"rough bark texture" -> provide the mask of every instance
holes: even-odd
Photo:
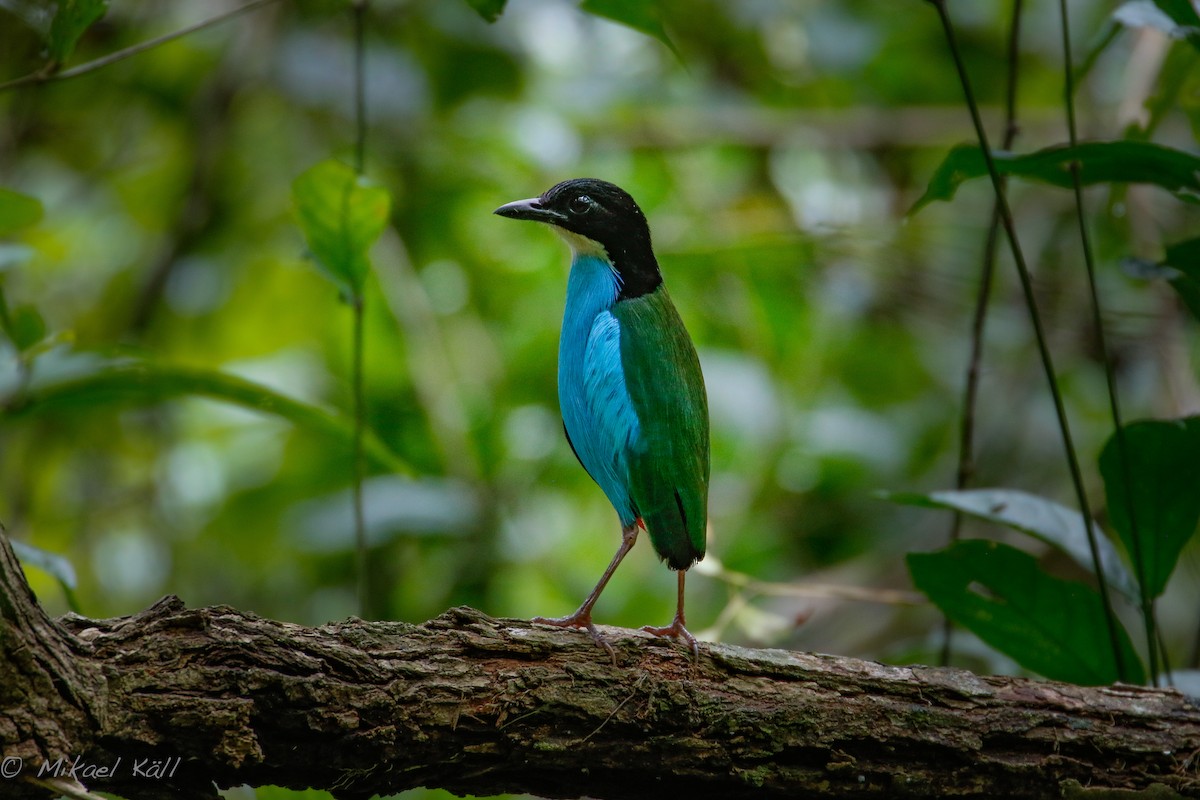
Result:
[[[133,617],[104,620],[46,618],[29,592],[6,540],[0,538],[0,756],[6,759],[0,797],[49,797],[71,784],[70,766],[87,789],[112,791],[130,798],[212,798],[216,787],[241,784],[331,788],[338,797],[357,798],[424,785],[462,793],[528,792],[552,797],[655,798],[663,793],[690,798],[887,796],[892,797],[1155,797],[1200,796],[1200,706],[1176,692],[1125,686],[1091,688],[922,667],[890,667],[846,658],[705,644],[697,664],[685,648],[632,631],[607,629],[619,662],[615,667],[585,634],[490,618],[469,608],[454,609],[423,625],[349,621],[312,628],[267,620],[226,607],[189,609],[172,597]],[[57,777],[43,766],[65,759]]]

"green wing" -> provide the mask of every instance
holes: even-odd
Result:
[[[663,284],[651,293],[616,303],[612,311],[620,326],[620,349],[626,387],[640,423],[640,437],[628,453],[629,493],[657,552],[674,569],[685,569],[705,555],[710,454],[708,409],[702,374],[695,349]]]

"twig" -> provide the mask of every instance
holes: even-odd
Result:
[[[981,359],[987,311],[991,294],[1001,221],[998,203],[994,203],[984,249],[979,286],[972,322],[970,350],[963,400],[963,413],[960,429],[960,448],[955,488],[960,491],[966,488],[974,474],[974,435]],[[1005,124],[1003,136],[1003,148],[1010,149],[1018,131],[1016,116],[1020,27],[1023,0],[1013,0],[1007,55],[1008,65]],[[943,616],[943,636],[939,662],[943,666],[950,665],[953,624],[948,616]],[[959,540],[963,518],[962,512],[954,510],[948,539],[952,543]]]
[[[943,0],[927,0],[937,10],[960,81],[993,188],[1032,324],[1041,361],[1053,400],[1070,474],[1092,555],[1109,638],[1117,673],[1125,680],[1129,674],[1120,645],[1117,625],[1091,524],[1092,515],[1061,392],[1036,302],[1032,280],[1019,240],[1001,176],[996,166],[957,42],[954,27]]]
[[[140,43],[66,70],[52,71],[43,70],[0,84],[0,92],[29,85],[64,80],[86,74],[134,56],[179,38],[226,21],[247,12],[278,0],[252,0],[245,5],[170,33]]]
[[[629,694],[624,698],[620,702],[606,718],[594,729],[586,736],[580,740],[579,745],[585,744],[603,729],[637,693],[643,684],[647,680],[647,676],[643,674],[634,685],[631,689]]]
[[[361,288],[355,293],[352,304],[353,324],[353,352],[352,375],[354,416],[353,497],[360,614],[365,618],[370,619],[370,598],[363,489],[364,478],[363,439],[365,424],[364,370],[364,332],[365,302],[364,293]],[[361,176],[364,168],[366,132],[364,25],[369,0],[354,0],[353,7],[355,53],[354,60],[355,104],[356,118],[354,164],[356,173]]]
[[[353,504],[358,578],[359,614],[365,619],[370,619],[370,596],[368,574],[367,544],[363,492],[364,472],[363,443],[365,423],[364,376],[364,301],[361,291],[352,300],[353,331],[352,384],[354,415],[354,445]]]
[[[1138,544],[1140,540],[1135,507],[1128,447],[1120,409],[1114,369],[1107,346],[1095,274],[1094,258],[1086,222],[1079,161],[1072,161],[1070,166],[1076,210],[1089,290],[1094,329],[1105,374],[1123,487],[1129,504],[1130,533],[1135,545],[1131,554],[1137,574],[1142,613],[1149,658],[1152,685],[1158,686],[1159,666],[1154,601],[1147,593],[1145,564]],[[1069,17],[1066,0],[1059,0],[1064,67],[1064,101],[1067,117],[1069,142],[1073,148],[1078,141],[1074,101],[1075,91],[1070,40]],[[1094,567],[1099,580],[1104,581],[1094,532],[1088,525],[1088,535]]]
[[[366,12],[369,4],[368,0],[355,0],[352,7],[354,15],[355,68],[355,103],[356,133],[354,157],[355,171],[361,175],[364,169],[367,128],[365,89],[365,48],[364,37]]]

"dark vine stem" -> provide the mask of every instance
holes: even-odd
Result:
[[[371,619],[371,596],[368,572],[368,546],[366,534],[363,491],[364,475],[363,441],[365,424],[364,367],[364,344],[365,310],[364,287],[358,287],[352,300],[353,326],[352,384],[354,413],[353,502],[358,596],[360,615],[365,619]],[[365,42],[364,38],[365,18],[368,6],[367,0],[352,0],[354,27],[354,68],[355,132],[354,167],[357,174],[362,176],[364,168],[367,122],[365,94]]]
[[[1120,646],[1117,623],[1099,556],[1091,520],[1092,516],[1063,400],[1034,293],[1032,281],[1019,240],[1001,176],[996,166],[956,38],[954,27],[943,0],[927,0],[937,10],[964,94],[996,198],[997,207],[1008,239],[1034,332],[1041,361],[1050,388],[1070,473],[1092,555],[1108,634],[1118,675],[1125,681],[1129,673]]]
[[[1001,222],[998,204],[994,203],[985,243],[979,281],[979,287],[972,320],[970,350],[963,397],[963,409],[960,427],[960,447],[956,478],[956,490],[963,491],[974,476],[974,435],[981,361],[987,314],[993,282]],[[1011,21],[1007,49],[1008,73],[1007,79],[1005,124],[1003,138],[1003,148],[1010,149],[1019,129],[1016,122],[1020,29],[1023,0],[1013,0]],[[948,666],[952,656],[952,642],[953,622],[944,615],[940,659],[941,666]],[[951,543],[959,541],[963,516],[957,509],[953,514],[948,538]]]
[[[352,4],[354,23],[355,112],[356,132],[354,159],[355,171],[361,175],[364,170],[367,128],[365,88],[365,17],[369,4],[368,0],[354,0]]]
[[[1087,227],[1079,161],[1071,161],[1070,166],[1076,210],[1088,283],[1093,323],[1105,375],[1123,488],[1129,503],[1130,533],[1135,545],[1131,554],[1138,578],[1141,607],[1149,659],[1152,685],[1158,686],[1159,668],[1157,626],[1155,616],[1154,599],[1147,594],[1145,566],[1140,547],[1136,545],[1140,539],[1134,500],[1129,452],[1120,407],[1114,369],[1107,345],[1095,275],[1094,257]],[[1075,87],[1074,83],[1068,9],[1065,0],[1059,0],[1064,67],[1064,104],[1067,118],[1069,142],[1073,148],[1078,144],[1078,139],[1074,100]],[[1103,580],[1100,570],[1098,549],[1089,525],[1089,543],[1098,577]]]
[[[353,299],[352,305],[353,319],[353,356],[352,373],[354,417],[354,449],[353,498],[358,594],[360,617],[370,619],[371,612],[367,557],[367,545],[363,493],[364,472],[363,441],[365,422],[364,378],[364,304],[361,291]]]

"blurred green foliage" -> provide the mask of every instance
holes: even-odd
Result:
[[[414,622],[463,602],[500,616],[558,615],[572,610],[606,564],[620,530],[612,508],[576,463],[562,436],[553,374],[568,255],[548,231],[504,225],[491,209],[571,176],[594,175],[628,188],[648,214],[666,281],[701,353],[714,418],[710,554],[689,583],[689,620],[698,634],[733,607],[723,638],[897,661],[935,661],[940,617],[934,607],[833,600],[825,584],[910,590],[903,554],[945,545],[945,519],[874,499],[877,488],[925,492],[952,486],[968,330],[991,199],[986,180],[963,183],[953,200],[905,217],[952,146],[974,141],[936,18],[923,2],[663,0],[656,20],[673,47],[563,0],[374,2],[368,14],[366,174],[393,197],[365,284],[367,425],[404,473],[372,459],[365,491],[375,609]],[[350,440],[260,405],[186,391],[94,393],[32,414],[37,394],[133,363],[265,387],[301,410],[350,424],[350,324],[337,290],[305,263],[305,242],[291,215],[293,181],[330,156],[349,162],[354,140],[353,41],[347,2],[282,1],[80,77],[0,93],[0,212],[15,202],[27,218],[0,224],[0,307],[8,320],[0,353],[0,518],[12,536],[75,566],[79,610],[94,617],[133,613],[169,591],[193,605],[226,603],[277,618],[317,624],[355,611]],[[1127,419],[1174,418],[1200,410],[1195,323],[1159,271],[1120,269],[1163,262],[1169,244],[1194,238],[1200,210],[1150,186],[1102,185],[1087,194],[1107,327]],[[1068,476],[1017,285],[1002,257],[987,332],[974,485],[1016,488],[1069,504]],[[1070,196],[1057,187],[1013,181],[1010,192],[1050,333],[1083,463],[1093,465],[1111,431]],[[1200,124],[1200,80],[1189,44],[1145,27],[1107,38],[1078,92],[1082,136],[1095,140],[1138,139],[1191,154]],[[1030,154],[1064,139],[1056,8],[1029,3],[1021,54],[1019,151]],[[1000,126],[1008,2],[950,2],[987,124]],[[596,610],[598,622],[631,626],[666,623],[673,610],[673,577],[643,544],[628,557]],[[208,3],[116,3],[78,39],[73,65],[203,20]],[[1164,640],[1176,666],[1194,660],[1199,566],[1194,537],[1159,605]],[[47,58],[39,2],[0,2],[0,82],[39,71]],[[1081,53],[1111,25],[1105,4],[1071,4]],[[1020,668],[961,635],[958,662],[988,672]],[[1088,580],[1074,560],[1014,535],[1058,579]],[[798,586],[744,605],[736,574]],[[32,568],[29,577],[51,612],[68,608],[56,577]],[[967,536],[1005,537],[996,528],[970,522]],[[1094,467],[1086,474],[1098,506],[1103,486]]]

